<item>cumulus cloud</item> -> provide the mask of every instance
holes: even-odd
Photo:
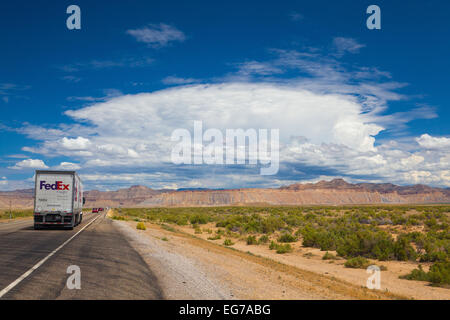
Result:
[[[138,42],[142,42],[147,44],[152,47],[158,48],[159,47],[163,47],[168,45],[172,42],[178,41],[179,42],[183,42],[186,38],[183,32],[172,26],[164,23],[160,23],[159,25],[153,24],[143,28],[126,30],[126,33],[134,37]]]
[[[320,95],[297,86],[278,85],[276,84],[227,83],[212,85],[199,85],[162,90],[154,93],[146,93],[119,97],[81,109],[67,111],[66,114],[79,121],[88,122],[95,126],[99,132],[98,141],[102,141],[103,131],[113,135],[118,139],[143,139],[141,148],[170,136],[171,132],[177,128],[192,128],[193,120],[202,120],[206,128],[217,128],[221,129],[232,128],[282,128],[281,137],[284,141],[295,135],[304,135],[316,143],[332,143],[343,144],[362,151],[373,150],[373,136],[384,128],[371,123],[371,116],[362,114],[361,106],[350,98],[339,95]],[[62,138],[62,146],[68,149],[74,145],[79,149],[88,145],[86,139],[80,137],[76,139]],[[117,153],[124,153],[117,148],[124,145],[115,143]]]
[[[73,150],[81,150],[85,149],[89,146],[91,142],[87,139],[82,137],[78,137],[74,139],[73,139],[66,137],[62,138],[60,144],[63,148]]]
[[[9,167],[12,169],[14,169],[18,170],[31,168],[36,169],[47,169],[48,167],[42,160],[38,159],[26,159],[16,163],[13,167]]]
[[[79,164],[68,162],[62,162],[57,166],[53,168],[56,170],[77,170],[81,169],[81,166]]]
[[[433,137],[428,134],[424,134],[417,138],[416,139],[417,143],[421,146],[428,149],[450,149],[450,138],[444,137]]]
[[[388,102],[407,99],[397,91],[406,85],[392,81],[390,74],[374,68],[345,66],[338,61],[336,55],[323,55],[317,49],[305,52],[272,49],[273,58],[265,61],[252,60],[234,64],[238,71],[202,85],[192,78],[167,77],[164,83],[176,86],[167,89],[130,95],[118,94],[107,99],[86,101],[92,104],[64,112],[74,122],[51,128],[27,125],[17,130],[40,143],[22,150],[48,156],[64,156],[82,167],[88,183],[99,188],[142,183],[160,188],[199,187],[268,187],[287,184],[303,179],[313,180],[319,177],[342,177],[354,181],[391,182],[400,184],[427,183],[439,186],[450,186],[448,138],[425,135],[394,141],[376,140],[382,130],[402,130],[409,121],[422,118],[429,119],[437,116],[433,108],[420,106],[405,113],[389,113]],[[171,152],[174,145],[170,138],[174,129],[183,128],[192,132],[194,119],[202,121],[204,129],[214,128],[223,132],[227,129],[280,129],[280,170],[278,175],[264,178],[255,167],[247,166],[177,166],[171,163]],[[337,51],[354,53],[362,47],[359,43],[341,40],[335,41]]]

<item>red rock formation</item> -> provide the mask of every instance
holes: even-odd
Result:
[[[213,206],[266,204],[271,205],[321,205],[366,204],[409,204],[432,203],[450,203],[450,190],[421,185],[409,186],[398,186],[386,183],[382,184],[365,183],[353,184],[348,183],[342,179],[336,179],[329,181],[321,181],[317,183],[295,184],[275,189],[241,189],[219,190],[182,190],[176,191],[154,190],[141,185],[115,191],[100,191],[94,190],[85,192],[86,202],[86,207],[118,206],[129,207],[180,206]],[[15,207],[33,207],[33,189],[7,192],[0,192],[0,208],[8,208],[10,199]]]

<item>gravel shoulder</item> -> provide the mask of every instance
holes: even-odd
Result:
[[[258,253],[246,252],[244,248],[228,248],[180,230],[165,228],[157,224],[146,223],[147,230],[136,230],[136,222],[130,221],[119,221],[113,220],[114,225],[125,234],[132,247],[138,251],[158,279],[165,298],[170,299],[400,299],[405,297],[385,291],[375,290],[370,290],[357,283],[346,281],[333,274],[322,274],[301,268],[284,261],[264,256]]]

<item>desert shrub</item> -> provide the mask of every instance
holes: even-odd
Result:
[[[296,227],[303,225],[303,224],[305,220],[303,216],[302,215],[294,214],[289,214],[283,218],[284,222],[289,226]]]
[[[258,244],[258,242],[255,236],[251,235],[252,236],[248,236],[246,240],[247,245],[253,245]]]
[[[234,244],[231,240],[232,239],[225,239],[223,243],[225,246],[230,246]]]
[[[278,254],[282,254],[290,252],[293,250],[290,244],[286,243],[287,244],[278,244],[276,247],[276,253]]]
[[[330,253],[328,251],[322,256],[322,260],[336,260],[337,258],[334,254]]]
[[[146,227],[144,223],[142,222],[138,222],[136,226],[136,229],[141,230],[146,230]]]
[[[434,284],[439,285],[450,285],[450,261],[447,261],[443,262],[437,262],[432,265],[428,273],[428,281],[429,281]]]
[[[281,218],[277,217],[266,217],[268,218],[262,220],[261,223],[260,228],[260,232],[263,233],[268,234],[280,229],[284,227],[285,223],[284,222]]]
[[[242,227],[244,222],[244,218],[243,216],[235,215],[230,215],[215,223],[216,227],[223,228],[227,228],[225,229],[230,230],[239,231]]]
[[[290,252],[294,251],[290,244],[286,243],[283,244],[279,244],[273,241],[270,242],[269,249],[271,250],[275,250],[277,254],[282,254]]]
[[[349,257],[354,257],[363,256],[369,258],[375,258],[381,260],[390,260],[395,258],[394,249],[394,243],[392,236],[383,231],[376,231],[369,229],[361,229],[354,232],[345,234],[342,238],[338,239],[338,242],[336,250],[340,256]]]
[[[270,246],[269,244],[269,249],[272,250],[276,249],[277,245],[274,241],[271,241]]]
[[[408,217],[407,219],[405,218],[406,221],[403,224],[416,226],[421,224],[419,219],[416,218],[418,217],[412,216]]]
[[[268,243],[269,239],[270,238],[266,235],[262,235],[258,240],[259,243],[263,244]]]
[[[424,281],[428,281],[428,276],[426,272],[423,269],[422,265],[419,265],[417,269],[412,270],[410,274],[400,276],[399,278],[403,279],[412,280]]]
[[[0,210],[0,220],[3,219],[8,219],[12,218],[12,219],[20,217],[26,217],[33,216],[33,209],[12,209],[11,211],[9,210]]]
[[[198,234],[202,234],[201,228],[197,225],[194,229],[195,232],[193,233]]]
[[[195,214],[197,215],[192,215],[189,219],[190,223],[193,224],[206,224],[208,221],[208,216],[203,214]]]
[[[400,235],[397,239],[394,245],[394,253],[397,260],[403,261],[412,260],[416,260],[417,256],[417,254],[415,250],[410,243],[408,236],[404,236]]]
[[[284,233],[278,238],[278,242],[286,243],[295,242],[297,241],[297,238],[294,236],[288,233]]]
[[[113,216],[112,219],[117,220],[122,220],[122,221],[126,220],[126,218],[122,216]]]
[[[219,234],[217,234],[213,236],[206,238],[209,240],[217,240],[221,239],[221,235]]]
[[[430,282],[434,285],[439,286],[450,286],[450,261],[444,262],[437,262],[433,264],[430,268],[428,272],[424,271],[420,264],[417,269],[412,270],[410,274],[400,276],[400,278],[405,279],[411,280],[426,281]]]
[[[423,243],[423,248],[425,252],[421,257],[419,261],[440,262],[444,262],[450,260],[450,240],[446,239],[440,239],[441,235],[434,233],[428,233]]]
[[[358,257],[351,258],[346,261],[344,265],[347,268],[359,268],[363,269],[367,268],[370,264],[369,260],[368,260],[365,258],[360,256]]]

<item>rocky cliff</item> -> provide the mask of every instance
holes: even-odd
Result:
[[[269,189],[192,190],[154,190],[141,185],[115,191],[100,191],[94,190],[85,192],[86,207],[110,206],[137,207],[174,206],[213,206],[266,204],[271,205],[321,205],[366,204],[404,204],[437,203],[450,203],[450,189],[434,188],[425,185],[403,186],[397,186],[393,184],[379,184],[367,183],[351,184],[341,179],[335,179],[330,181],[321,181],[317,183],[295,184],[279,188]],[[6,192],[0,192],[0,208],[8,208],[10,200],[13,207],[33,207],[33,189]]]

